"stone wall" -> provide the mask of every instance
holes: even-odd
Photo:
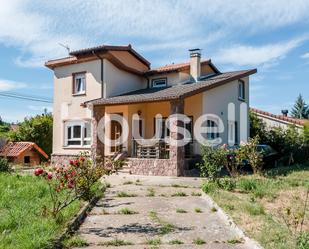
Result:
[[[140,175],[144,175],[165,176],[178,176],[179,173],[177,169],[177,162],[169,159],[148,159],[132,158],[128,158],[127,162],[129,167],[132,174]]]
[[[70,154],[52,154],[51,157],[51,165],[55,165],[53,166],[60,165],[66,165],[70,162],[68,161],[71,160],[77,159],[78,155],[79,154],[74,155]]]

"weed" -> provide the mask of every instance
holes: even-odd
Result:
[[[178,245],[183,244],[183,242],[179,240],[175,239],[176,240],[172,240],[168,242],[170,245]]]
[[[117,197],[122,197],[120,198],[125,197],[136,197],[137,195],[136,194],[132,194],[121,191],[122,192],[118,192],[117,195]]]
[[[83,239],[78,236],[73,236],[75,237],[72,237],[64,241],[63,244],[64,248],[80,247],[84,247],[89,246],[89,243]]]
[[[178,188],[188,188],[188,186],[186,185],[172,184],[171,183],[171,187]]]
[[[179,208],[177,208],[176,211],[178,213],[187,213],[187,211],[183,209]]]
[[[195,208],[195,212],[198,213],[202,213],[202,210],[199,208]]]
[[[243,239],[241,238],[234,238],[226,241],[228,242],[226,243],[232,244],[236,244],[243,243]]]
[[[217,208],[213,207],[211,209],[212,212],[217,212]]]
[[[249,214],[254,216],[259,215],[264,215],[265,213],[264,207],[261,204],[257,203],[250,203],[246,205],[245,204],[245,209]]]
[[[206,244],[206,242],[200,238],[197,238],[193,240],[192,243],[197,245],[201,245]]]
[[[192,191],[191,196],[201,196],[202,194],[198,192],[193,192]]]
[[[184,197],[188,195],[184,192],[177,192],[171,195],[173,197]]]
[[[160,229],[160,234],[163,235],[173,232],[175,230],[175,226],[172,224],[168,223],[164,223],[164,224]]]
[[[154,197],[155,195],[155,190],[152,188],[148,188],[147,190],[148,192],[146,196],[149,197]]]
[[[126,181],[122,184],[125,185],[129,185],[134,183],[131,181]]]
[[[119,210],[118,213],[118,214],[129,215],[135,214],[139,213],[135,211],[128,208],[123,208]]]
[[[149,239],[145,241],[145,244],[150,245],[157,245],[161,244],[161,242],[160,238],[155,238],[157,239]]]
[[[99,243],[99,245],[104,246],[114,246],[116,247],[120,246],[133,245],[133,243],[131,242],[117,239],[113,239],[115,240],[112,240],[104,242]]]

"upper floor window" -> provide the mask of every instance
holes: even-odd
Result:
[[[238,98],[241,100],[245,100],[245,82],[241,80],[239,80],[238,83]]]
[[[163,87],[167,86],[167,78],[159,78],[155,79],[152,79],[152,87]]]
[[[91,123],[87,121],[71,121],[65,123],[65,146],[87,146],[91,145]]]
[[[73,94],[77,95],[81,94],[85,94],[86,92],[86,80],[85,73],[75,73],[77,74],[73,74]]]

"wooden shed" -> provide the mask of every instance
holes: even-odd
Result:
[[[0,157],[4,157],[8,159],[11,163],[28,166],[33,166],[38,165],[41,163],[41,159],[42,157],[48,159],[48,155],[38,146],[35,143],[31,142],[9,142],[1,148],[0,149]]]

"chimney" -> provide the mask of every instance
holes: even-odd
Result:
[[[196,83],[199,79],[201,75],[201,49],[195,48],[197,49],[191,49],[189,50],[190,54],[190,72],[191,78],[193,78]]]
[[[282,115],[286,117],[287,117],[288,113],[288,110],[284,109],[286,110],[281,110]]]

